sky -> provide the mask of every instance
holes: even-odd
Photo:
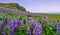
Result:
[[[20,5],[25,7],[27,11],[34,13],[60,13],[60,0],[0,0],[0,3],[14,3],[12,2],[16,3],[20,4]]]

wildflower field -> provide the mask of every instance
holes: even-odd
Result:
[[[59,22],[59,20],[53,19],[48,17],[40,16],[42,17],[38,17],[32,16],[34,17],[23,16],[19,15],[19,16],[11,14],[7,14],[5,15],[0,15],[0,35],[58,35],[56,34],[60,32],[57,31],[57,25]]]

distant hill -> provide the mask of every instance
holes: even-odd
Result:
[[[3,7],[12,9],[19,10],[26,11],[26,9],[22,6],[21,6],[17,3],[0,3],[0,7]]]

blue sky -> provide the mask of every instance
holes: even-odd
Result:
[[[9,3],[14,2],[18,3],[26,8],[26,10],[31,12],[34,13],[57,13],[55,12],[59,13],[60,11],[60,0],[0,0],[0,2],[5,3]]]

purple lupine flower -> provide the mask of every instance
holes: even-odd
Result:
[[[31,35],[33,35],[33,34],[36,24],[34,20],[30,21],[29,23],[31,27]]]
[[[19,27],[20,21],[21,20],[15,20],[15,25],[16,23]]]
[[[2,35],[5,35],[5,32],[2,32]]]
[[[11,24],[14,28],[14,31],[17,31],[18,30],[19,22],[20,24],[19,20],[13,20],[12,19]]]
[[[8,31],[8,35],[14,35],[14,28],[12,26]]]
[[[47,18],[47,16],[45,20],[44,16],[42,16],[42,22],[41,20],[42,23],[46,22],[47,23],[48,22]]]
[[[42,15],[42,23],[46,22],[45,21],[44,17]]]
[[[8,35],[11,35],[10,29],[10,25],[7,25],[6,27],[8,30]]]
[[[35,33],[39,35],[41,35],[42,32],[42,28],[39,24],[36,28],[36,32]]]
[[[8,33],[8,35],[14,35],[14,25],[11,21],[11,23],[7,25]]]
[[[4,27],[4,22],[2,21],[0,21],[0,26],[3,27]]]
[[[23,27],[24,27],[24,22],[22,21],[20,21],[20,26]]]
[[[29,25],[26,33],[26,35],[31,35],[31,28],[30,30]]]
[[[8,24],[6,27],[9,31],[10,27]]]
[[[56,29],[58,35],[59,33],[60,35],[60,22],[58,23],[57,24],[57,29],[56,27],[57,31]]]
[[[14,27],[12,27],[12,35],[14,35]]]
[[[20,21],[20,26],[22,29],[23,32],[24,30],[24,22],[22,21]]]
[[[35,27],[34,21],[30,21],[29,23],[31,27],[32,25],[32,28],[36,28]]]
[[[48,23],[48,17],[46,17],[45,22]]]
[[[43,23],[46,21],[44,20],[40,21]]]
[[[0,23],[0,35],[2,35],[2,31],[1,20]]]
[[[11,20],[13,21],[10,21],[10,23],[12,26],[13,28],[15,24],[15,20]]]
[[[10,18],[9,16],[7,19],[7,24],[9,24]]]
[[[2,34],[4,26],[4,22],[2,21],[0,21],[0,34]]]
[[[14,27],[10,26],[8,28],[8,35],[14,35]]]
[[[4,29],[4,21],[2,19],[1,24],[1,25]]]
[[[11,26],[12,30],[11,28],[12,35],[14,35],[14,31],[15,27],[14,29],[15,21],[11,21]]]
[[[18,28],[20,21],[19,20],[15,20],[14,29],[16,32],[18,29]]]
[[[35,21],[35,25],[36,24],[34,31],[35,29],[35,33],[33,34],[37,35],[41,35],[42,31],[42,26],[37,22],[39,21]]]
[[[17,31],[18,29],[18,25],[16,23],[14,26],[14,31]]]

